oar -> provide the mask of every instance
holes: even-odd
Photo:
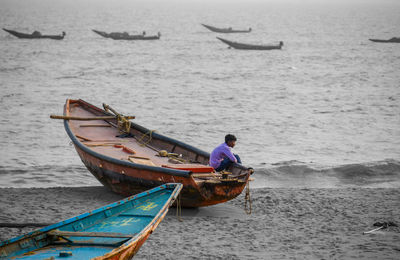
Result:
[[[116,116],[105,116],[89,117],[85,117],[69,116],[51,115],[50,114],[50,118],[53,119],[73,120],[107,120],[116,119]],[[134,116],[125,116],[126,119],[133,119],[136,117]]]
[[[103,102],[103,107],[105,111],[109,111],[108,110],[110,111],[116,115],[121,115],[119,113],[108,105],[104,103]]]

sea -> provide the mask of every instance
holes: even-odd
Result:
[[[64,129],[62,121],[49,119],[50,114],[62,114],[66,99],[83,99],[100,107],[104,102],[123,114],[136,116],[136,123],[209,152],[223,141],[226,134],[235,134],[238,140],[234,152],[240,155],[244,164],[255,169],[251,188],[274,187],[327,188],[336,187],[400,188],[400,44],[370,42],[369,38],[387,39],[400,36],[400,2],[387,0],[345,1],[260,1],[196,1],[76,0],[0,0],[0,25],[4,28],[30,33],[36,30],[44,34],[67,34],[63,41],[18,39],[4,31],[0,33],[0,188],[17,187],[95,186],[100,184],[82,164]],[[152,41],[117,41],[100,37],[92,29],[110,32],[145,33],[150,36],[161,32],[161,39]],[[229,49],[216,36],[239,42],[259,44],[285,44],[281,50],[265,51],[245,51]],[[215,26],[242,29],[252,28],[252,32],[243,34],[217,34],[203,27],[201,23]]]

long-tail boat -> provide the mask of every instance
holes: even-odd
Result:
[[[230,27],[228,28],[219,28],[212,26],[204,24],[202,24],[204,27],[214,32],[221,33],[248,33],[252,31],[252,29],[250,28],[247,30],[235,30]]]
[[[47,39],[60,40],[64,39],[64,38],[66,34],[65,32],[62,32],[62,35],[42,35],[40,32],[36,31],[35,31],[31,34],[23,33],[3,28],[3,30],[19,38],[26,39]]]
[[[400,43],[400,37],[394,37],[392,38],[387,40],[379,39],[369,39],[370,41],[384,43]]]
[[[182,207],[196,207],[207,206],[225,202],[237,197],[245,187],[253,170],[240,164],[233,164],[224,172],[217,172],[208,165],[210,154],[192,146],[150,130],[129,120],[134,117],[123,116],[108,106],[104,104],[102,109],[82,100],[75,100],[67,99],[64,109],[64,116],[50,116],[53,118],[64,119],[64,127],[83,163],[94,176],[105,186],[117,193],[125,195],[130,195],[164,183],[175,182],[183,184],[182,197]]]
[[[122,200],[100,208],[29,233],[0,243],[0,259],[87,259],[104,260],[119,259],[123,260],[132,258],[137,252],[141,246],[164,218],[183,186],[177,182],[160,186],[140,194],[126,198]]]
[[[224,43],[235,49],[248,50],[268,50],[281,49],[283,45],[283,43],[281,40],[278,45],[258,45],[242,43],[235,42],[231,41],[218,37],[215,37]]]
[[[106,38],[110,38],[114,40],[156,40],[160,39],[161,35],[161,34],[159,31],[157,35],[150,36],[146,36],[145,32],[142,33],[144,34],[132,35],[131,35],[126,32],[117,32],[107,33],[103,31],[94,30],[94,28],[92,31]]]

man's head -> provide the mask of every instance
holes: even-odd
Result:
[[[236,140],[237,140],[235,136],[231,134],[227,134],[225,137],[225,142],[228,146],[233,148],[235,146],[236,142]]]

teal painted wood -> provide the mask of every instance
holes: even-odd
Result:
[[[123,248],[129,245],[137,246],[132,242],[144,236],[144,232],[158,225],[158,224],[165,215],[169,207],[174,201],[182,188],[182,184],[178,184],[172,183],[163,185],[147,191],[83,214],[44,228],[29,233],[0,243],[0,259],[45,259],[53,257],[57,259],[61,258],[66,259],[90,259],[102,256],[117,248]],[[58,236],[50,235],[53,230],[69,232],[94,232],[108,233],[111,237],[82,236],[78,233],[73,236],[62,236],[63,240]],[[115,237],[115,233],[129,235],[131,238],[121,237]],[[60,257],[61,252],[73,255],[65,257]]]

